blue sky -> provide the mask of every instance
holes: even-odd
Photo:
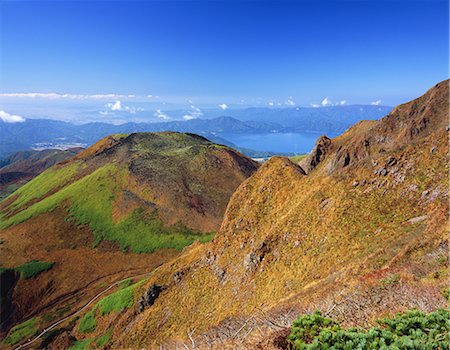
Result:
[[[35,116],[45,109],[46,101],[64,100],[61,105],[77,106],[79,99],[70,97],[108,94],[122,95],[93,99],[98,102],[78,106],[112,111],[112,107],[118,100],[124,112],[138,111],[165,103],[169,106],[212,106],[293,105],[308,106],[322,103],[327,96],[330,103],[367,104],[378,101],[385,105],[394,105],[417,97],[433,85],[448,77],[448,2],[435,0],[351,1],[317,1],[74,1],[4,1],[0,3],[1,51],[0,103],[15,113],[29,113]],[[35,97],[4,94],[18,93],[27,94],[36,92],[61,94]]]

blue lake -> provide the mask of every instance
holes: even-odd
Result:
[[[256,134],[246,134],[220,133],[219,136],[231,142],[240,147],[246,148],[259,151],[282,152],[286,153],[288,152],[298,154],[308,153],[313,148],[318,137],[324,133],[304,132],[306,133],[278,133]],[[336,135],[326,135],[333,138]]]

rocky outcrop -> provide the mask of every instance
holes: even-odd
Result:
[[[14,320],[13,319],[14,312],[13,295],[14,289],[21,275],[16,271],[12,269],[7,269],[0,272],[0,334],[6,331],[11,325]]]
[[[152,306],[161,293],[165,288],[162,286],[156,284],[152,284],[146,291],[139,301],[138,303],[139,307],[139,312],[143,312],[146,308]]]
[[[318,166],[318,164],[322,162],[331,148],[332,140],[326,136],[322,135],[317,139],[315,146],[311,152],[308,156],[298,163],[301,168],[307,173],[308,173]]]

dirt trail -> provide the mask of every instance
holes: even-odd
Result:
[[[128,277],[113,283],[90,299],[85,305],[76,311],[69,315],[63,318],[47,327],[43,330],[34,338],[25,343],[22,344],[16,347],[14,350],[24,349],[37,341],[45,335],[45,334],[59,325],[82,312],[101,296],[116,286],[129,279],[133,279],[142,277],[149,276],[154,273],[156,269],[150,272],[138,275]]]

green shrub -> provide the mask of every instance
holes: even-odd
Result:
[[[16,344],[21,341],[36,334],[38,330],[37,327],[37,321],[36,317],[26,321],[16,326],[11,329],[8,335],[4,340],[4,343],[11,345]]]
[[[42,272],[46,271],[52,268],[54,264],[54,263],[50,262],[46,262],[35,260],[33,260],[15,268],[15,270],[19,272],[21,274],[21,278],[26,279],[28,279],[36,276]]]
[[[89,348],[89,346],[93,340],[94,339],[86,339],[84,340],[79,340],[74,343],[68,350],[84,350]]]
[[[107,296],[98,302],[97,306],[99,309],[101,315],[108,314],[113,311],[117,312],[121,312],[122,310],[130,308],[133,304],[134,300],[134,291],[137,285],[135,284],[124,288]]]
[[[389,349],[448,349],[450,345],[449,333],[450,329],[450,311],[442,309],[429,314],[416,310],[411,310],[402,314],[398,314],[392,318],[387,318],[379,321],[379,326],[368,329],[354,328],[342,329],[335,321],[322,316],[320,312],[309,315],[302,315],[295,321],[291,329],[291,334],[287,337],[292,349],[310,350],[315,349]]]
[[[106,334],[97,338],[96,343],[95,343],[97,348],[101,348],[105,346],[109,341],[111,336],[111,331],[108,331]]]
[[[89,333],[93,332],[96,328],[97,324],[97,322],[94,315],[95,309],[86,313],[82,319],[80,321],[78,329],[80,333]]]

